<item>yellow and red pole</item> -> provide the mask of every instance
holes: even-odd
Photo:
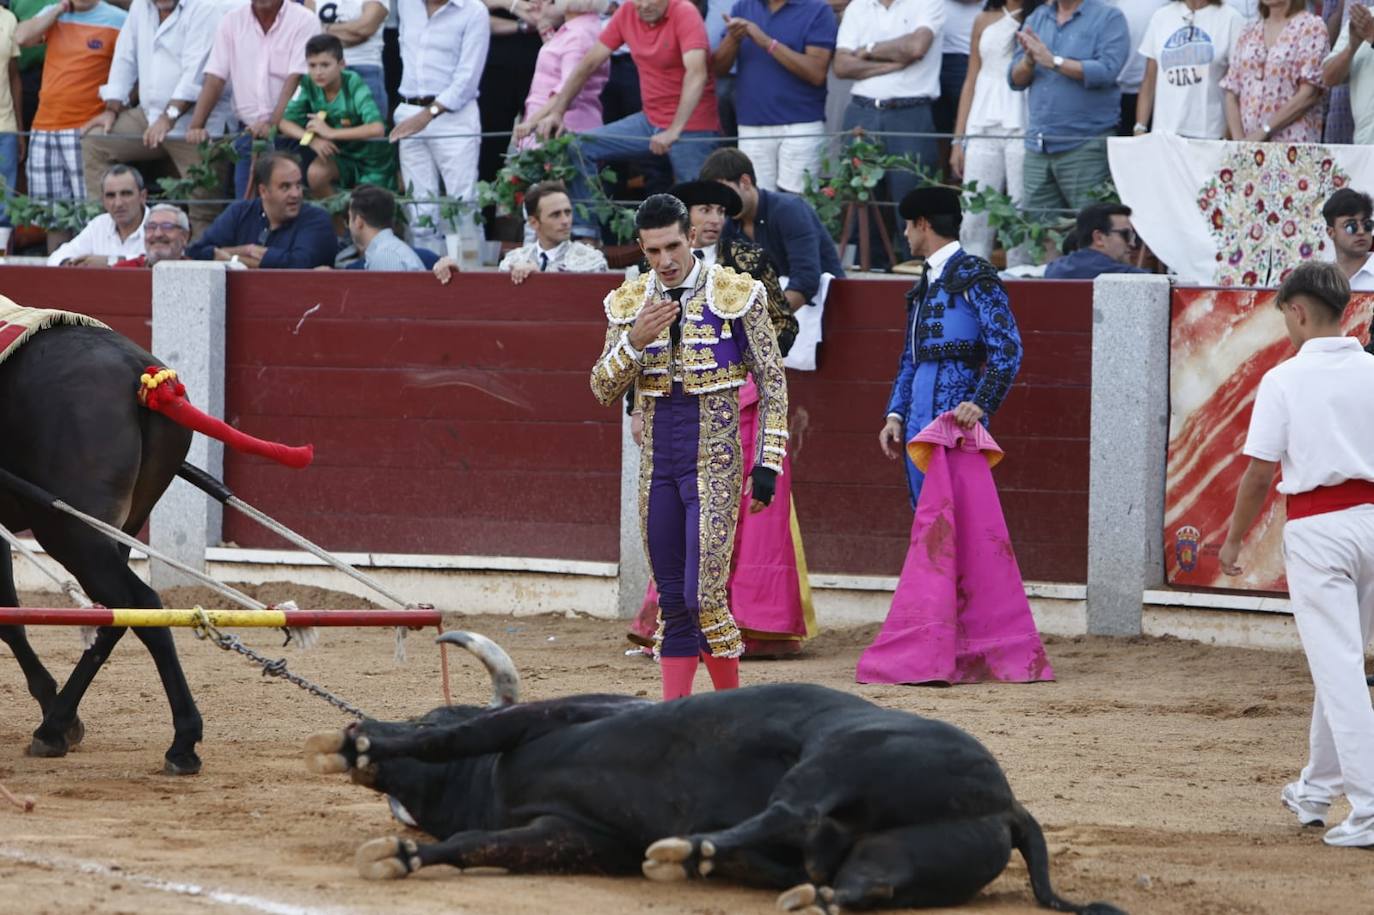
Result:
[[[0,607],[0,625],[28,625],[146,627],[194,627],[204,619],[217,628],[352,627],[403,627],[415,629],[441,624],[442,614],[434,609],[383,610],[326,609],[322,610],[244,610],[108,608],[22,608]]]

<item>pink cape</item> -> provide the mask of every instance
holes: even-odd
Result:
[[[908,454],[926,473],[911,531],[910,545],[888,615],[876,640],[860,657],[855,678],[862,683],[972,683],[989,679],[1022,683],[1055,679],[1036,629],[989,466],[1001,460],[1002,452],[981,424],[964,431],[947,411],[908,442]]]

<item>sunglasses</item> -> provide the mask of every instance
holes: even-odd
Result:
[[[1353,219],[1341,225],[1341,229],[1348,235],[1354,235],[1358,234],[1362,231],[1366,233],[1374,233],[1374,218],[1366,218],[1362,220]]]
[[[1133,246],[1137,243],[1137,236],[1135,230],[1128,228],[1118,228],[1109,230],[1110,234],[1119,234],[1128,245]]]
[[[157,222],[151,221],[144,224],[145,231],[152,231],[171,232],[182,228],[180,224],[176,222]]]

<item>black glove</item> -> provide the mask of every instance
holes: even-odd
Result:
[[[751,494],[752,499],[756,500],[766,505],[770,505],[775,492],[777,472],[770,468],[760,465],[756,465],[751,472],[752,489]]]

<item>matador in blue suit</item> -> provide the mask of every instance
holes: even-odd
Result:
[[[921,187],[907,194],[899,204],[911,250],[925,257],[925,272],[907,296],[906,337],[887,409],[887,421],[880,435],[880,444],[889,457],[904,459],[913,511],[918,501],[924,476],[906,455],[906,443],[939,415],[952,410],[958,423],[967,428],[977,421],[986,425],[1005,397],[1018,370],[1022,354],[1021,339],[1005,288],[990,263],[961,249],[958,238],[962,216],[958,191],[942,187]]]

